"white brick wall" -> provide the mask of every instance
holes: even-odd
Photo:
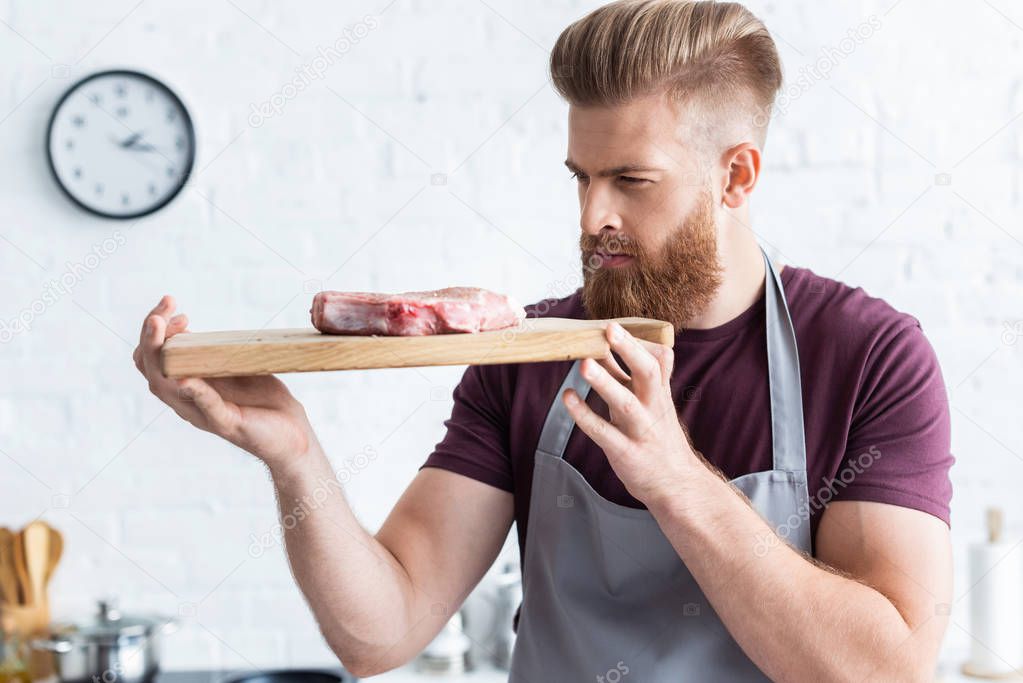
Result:
[[[35,320],[31,331],[0,347],[0,482],[0,523],[16,527],[41,514],[67,534],[67,553],[52,590],[59,615],[79,615],[99,593],[117,592],[125,605],[184,614],[185,627],[167,650],[170,666],[312,664],[331,661],[276,545],[253,557],[249,545],[276,524],[272,491],[260,465],[234,448],[187,426],[149,394],[129,359],[143,314],[165,293],[173,293],[197,330],[306,325],[310,279],[327,288],[403,289],[465,283],[507,291],[525,302],[565,291],[575,271],[576,209],[572,184],[563,168],[566,108],[545,84],[545,55],[562,27],[597,2],[417,1],[330,3],[107,1],[89,4],[1,0],[0,5],[0,269],[3,279],[0,319],[9,322],[40,296],[46,282],[118,230],[127,241]],[[749,3],[776,34],[790,79],[842,46],[849,30],[868,24],[873,32],[791,99],[771,131],[762,183],[755,196],[755,229],[785,260],[854,284],[917,316],[941,357],[954,419],[954,534],[958,551],[980,534],[984,506],[1007,507],[1012,534],[1021,535],[1023,434],[1018,417],[1023,326],[1023,228],[1020,223],[1023,88],[1019,75],[1023,10],[1009,1],[942,3],[918,1]],[[196,122],[200,145],[196,176],[180,197],[156,215],[133,224],[93,219],[69,205],[50,180],[42,150],[46,119],[70,79],[113,66],[137,67],[165,79],[184,97]],[[305,404],[336,466],[371,444],[380,454],[348,487],[350,499],[366,526],[376,528],[442,432],[458,367],[288,376],[284,379]],[[253,126],[252,106],[271,99],[306,64],[369,14],[378,25],[277,114]],[[962,552],[957,559],[956,597],[967,588]],[[965,646],[964,631],[951,628],[948,648]],[[965,628],[967,601],[961,599],[952,613]],[[951,185],[935,184],[938,173],[951,173]],[[431,185],[435,173],[447,174],[446,185]]]

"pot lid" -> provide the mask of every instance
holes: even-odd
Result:
[[[155,630],[164,630],[174,621],[168,618],[142,615],[125,615],[118,609],[114,600],[106,599],[97,601],[97,612],[91,621],[79,624],[71,623],[58,625],[53,631],[52,636],[59,639],[94,642],[101,641],[114,641],[123,637],[133,637],[149,635]]]

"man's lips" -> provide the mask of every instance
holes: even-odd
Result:
[[[607,252],[600,250],[596,250],[588,261],[594,264],[598,267],[619,267],[630,263],[634,257],[628,254]]]

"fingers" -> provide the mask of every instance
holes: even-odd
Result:
[[[596,359],[599,364],[613,377],[618,381],[624,384],[629,382],[631,378],[629,376],[620,365],[609,350],[606,356],[600,359]]]
[[[166,339],[177,333],[187,331],[188,319],[185,314],[178,314],[171,318],[167,326]],[[142,341],[133,351],[133,360],[138,370],[144,374],[146,371],[144,363]],[[142,336],[144,337],[144,331]]]
[[[167,324],[165,318],[158,314],[147,317],[143,333],[143,339],[140,346],[144,373],[149,381],[151,389],[164,388],[172,386],[173,382],[164,376],[161,369],[159,353],[164,341]]]
[[[166,339],[186,329],[188,322],[187,316],[181,314],[170,317],[175,307],[175,299],[169,295],[164,295],[143,321],[139,345],[133,354],[133,358],[137,368],[153,382],[155,378],[150,375],[156,371],[161,377],[163,372],[159,370],[158,351]]]
[[[144,351],[145,345],[150,334],[150,327],[151,319],[155,316],[163,316],[168,314],[173,311],[174,303],[173,297],[169,295],[163,295],[157,304],[144,318],[140,331],[139,343],[133,354],[133,359],[137,368],[144,374],[146,373],[146,359]]]
[[[146,325],[151,317],[155,315],[166,316],[175,309],[175,302],[172,296],[168,295],[164,295],[157,304],[146,316],[143,321],[143,325],[140,334],[140,346],[144,340],[146,335]]]
[[[581,430],[585,433],[606,453],[623,453],[628,445],[628,440],[618,429],[593,411],[579,396],[573,389],[568,389],[561,395],[567,409]]]
[[[669,385],[673,368],[675,353],[673,348],[665,345],[652,342],[638,338],[633,338],[637,342],[653,355],[657,360],[661,368],[662,377],[662,381],[665,385]]]
[[[584,377],[604,400],[611,411],[611,417],[614,424],[627,433],[640,434],[649,424],[649,414],[634,393],[628,388],[613,378],[605,369],[592,359],[584,359],[581,365],[581,372]]]
[[[650,350],[642,345],[618,323],[610,323],[607,328],[607,337],[612,350],[618,353],[629,368],[635,392],[644,402],[654,395],[655,391],[660,390],[664,381],[664,375],[659,359],[652,354]]]

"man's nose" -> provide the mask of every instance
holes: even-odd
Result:
[[[622,226],[622,219],[609,193],[592,182],[583,198],[580,219],[580,226],[583,232],[590,235],[596,236],[602,232],[608,232],[620,230]]]

